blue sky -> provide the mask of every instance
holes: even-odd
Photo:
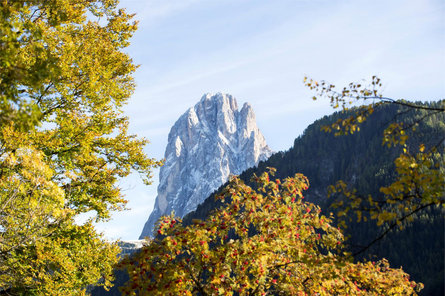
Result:
[[[170,128],[183,112],[198,102],[204,93],[225,92],[236,96],[239,106],[248,101],[255,110],[257,122],[270,147],[276,151],[289,149],[298,135],[314,120],[332,112],[327,102],[314,102],[310,91],[304,88],[302,81],[305,75],[319,80],[323,79],[340,86],[376,75],[383,79],[385,96],[415,100],[445,99],[445,2],[438,0],[375,0],[371,1],[351,0],[152,0],[121,0],[120,6],[135,14],[140,26],[127,51],[140,66],[135,76],[137,88],[125,110],[130,119],[132,132],[149,139],[150,143],[146,150],[149,157],[162,158]],[[121,182],[131,210],[115,214],[110,222],[97,226],[110,239],[137,239],[154,205],[158,175],[156,170],[153,185],[145,188],[135,175]]]

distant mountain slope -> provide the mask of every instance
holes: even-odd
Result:
[[[311,186],[305,195],[308,200],[319,204],[327,211],[334,211],[329,208],[331,201],[327,199],[327,187],[341,179],[352,184],[362,193],[379,194],[379,188],[390,183],[394,177],[394,167],[393,160],[400,154],[400,149],[388,149],[382,145],[383,130],[395,119],[407,123],[412,123],[424,115],[423,111],[407,111],[393,105],[379,107],[362,126],[360,132],[347,136],[336,137],[320,130],[322,126],[327,125],[348,114],[336,113],[316,121],[306,129],[302,136],[295,139],[293,147],[287,151],[275,153],[266,161],[259,163],[258,167],[249,169],[240,175],[247,184],[254,173],[258,175],[269,167],[277,168],[276,178],[284,178],[299,173],[305,174],[309,179]],[[378,244],[371,248],[364,256],[375,256],[375,258],[388,258],[390,263],[396,267],[402,266],[416,280],[425,283],[424,295],[443,295],[444,289],[444,209],[430,209],[419,214],[416,222],[410,225],[402,232],[393,232]],[[443,152],[445,129],[445,114],[439,114],[422,121],[410,138],[410,147],[416,147],[421,143],[425,143],[427,147],[441,143]],[[379,233],[374,223],[353,223],[349,225],[348,232],[351,236],[350,242],[351,246],[365,245]],[[196,218],[203,219],[213,209],[219,205],[210,197],[192,213],[183,218],[186,222]]]
[[[230,95],[218,93],[214,95],[206,93],[196,105],[185,112],[172,127],[168,137],[168,142],[165,153],[165,164],[160,170],[160,181],[154,209],[145,225],[140,237],[152,236],[156,221],[163,215],[169,215],[173,210],[177,216],[181,217],[193,210],[201,203],[216,189],[228,180],[229,174],[239,174],[246,169],[256,165],[259,161],[267,159],[272,153],[256,124],[254,111],[249,104],[245,103],[240,111],[238,108],[236,99]]]

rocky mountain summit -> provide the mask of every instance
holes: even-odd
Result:
[[[218,93],[204,95],[198,103],[183,114],[172,127],[168,137],[168,142],[165,153],[165,164],[160,170],[160,180],[154,209],[145,225],[140,237],[152,236],[156,221],[163,215],[167,215],[174,211],[176,215],[182,217],[192,211],[210,195],[213,191],[226,182],[231,174],[237,175],[248,168],[256,165],[259,161],[267,159],[272,153],[256,124],[255,115],[251,106],[246,102],[239,111],[235,98],[230,95]]]

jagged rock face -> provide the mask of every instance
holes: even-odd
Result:
[[[215,95],[207,94],[203,96],[200,102],[183,114],[174,125],[169,133],[167,147],[165,153],[165,164],[160,170],[160,180],[154,209],[145,225],[140,238],[152,235],[155,222],[163,215],[169,215],[173,209],[176,216],[182,217],[193,210],[216,189],[228,180],[230,174],[239,174],[246,169],[255,165],[261,160],[267,159],[272,153],[256,124],[254,112],[249,104],[245,103],[239,112],[236,99],[229,95],[219,93]]]

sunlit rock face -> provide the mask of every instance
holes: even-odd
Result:
[[[176,122],[169,133],[168,142],[165,153],[165,164],[160,170],[160,180],[154,209],[145,225],[140,238],[152,236],[155,223],[162,215],[167,215],[174,211],[176,216],[182,217],[193,210],[216,189],[228,180],[230,174],[239,174],[246,169],[256,165],[259,161],[267,159],[272,153],[256,124],[255,115],[251,106],[246,102],[239,111],[235,98],[230,95],[218,93],[219,94],[207,94],[193,107],[187,110]]]

